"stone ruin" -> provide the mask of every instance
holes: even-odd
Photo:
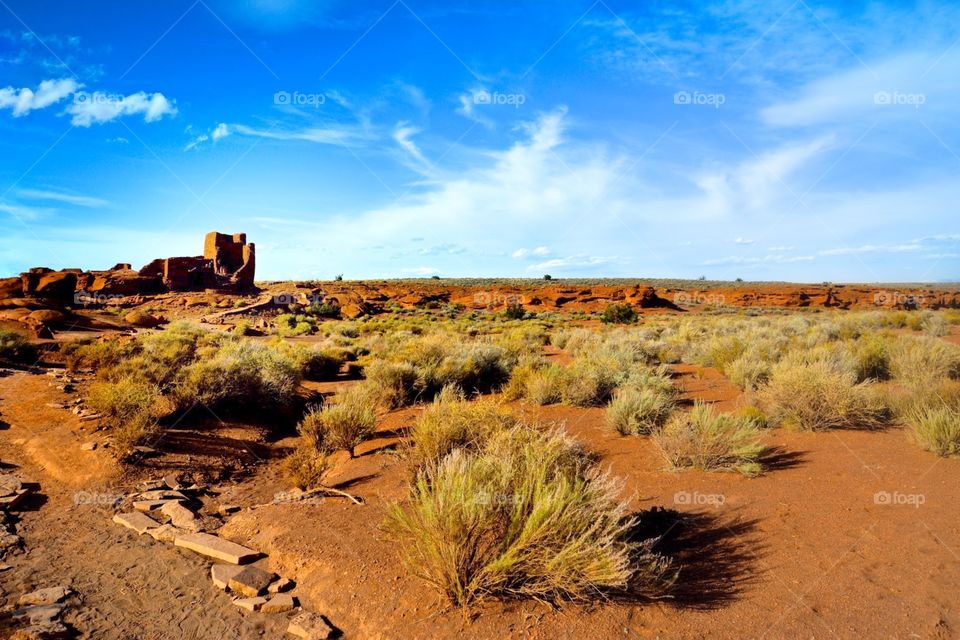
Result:
[[[75,303],[78,297],[90,296],[155,294],[170,291],[190,291],[208,289],[242,291],[254,289],[255,261],[255,245],[246,243],[246,234],[240,233],[231,235],[211,232],[206,235],[203,256],[160,258],[152,261],[138,271],[132,269],[130,264],[121,263],[106,271],[84,271],[80,269],[66,269],[57,271],[43,267],[33,268],[16,278],[0,279],[0,298],[37,298],[56,303],[67,304]]]

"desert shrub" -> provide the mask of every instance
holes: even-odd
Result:
[[[347,358],[347,352],[336,347],[320,348],[315,347],[310,348],[275,338],[270,344],[271,348],[277,351],[279,356],[287,360],[306,380],[320,381],[329,380],[336,377]]]
[[[758,475],[762,470],[760,459],[764,451],[763,445],[758,441],[759,431],[752,421],[733,414],[715,413],[708,405],[698,402],[689,413],[676,414],[662,429],[652,434],[655,444],[672,469],[692,468],[710,471],[737,471],[748,476]]]
[[[331,319],[338,319],[341,315],[341,308],[338,302],[322,302],[322,303],[310,305],[304,309],[304,313],[310,316]]]
[[[70,342],[63,345],[61,349],[67,367],[71,372],[83,368],[90,368],[97,370],[116,366],[134,356],[141,349],[138,341],[128,340],[111,339],[97,342]]]
[[[128,454],[133,447],[142,444],[157,435],[160,429],[158,420],[172,412],[174,408],[155,385],[130,378],[124,378],[113,382],[105,381],[97,381],[90,386],[87,402],[92,409],[101,414],[103,424],[111,428],[113,449],[122,457]]]
[[[283,462],[283,471],[295,486],[304,490],[318,487],[323,484],[323,478],[329,467],[329,460],[327,454],[320,452],[304,440],[294,450]]]
[[[729,380],[745,391],[754,391],[768,382],[772,371],[772,365],[768,362],[757,359],[750,355],[745,355],[739,357],[728,364],[725,369]]]
[[[890,352],[890,344],[888,340],[881,336],[875,334],[860,338],[854,349],[854,354],[857,360],[856,371],[856,377],[858,382],[869,380],[887,380],[890,376],[891,359]]]
[[[610,303],[604,310],[601,315],[601,321],[605,323],[614,324],[632,324],[636,322],[638,318],[637,312],[631,305],[622,303]]]
[[[724,373],[732,363],[742,356],[748,347],[743,339],[736,335],[730,336],[716,336],[712,338],[704,345],[703,350],[694,356],[693,361],[703,366],[713,367]]]
[[[960,406],[942,402],[923,406],[918,406],[906,414],[905,419],[913,439],[919,446],[942,457],[953,456],[960,456]]]
[[[758,428],[766,428],[768,425],[767,416],[760,408],[752,405],[746,405],[739,408],[735,413],[736,416],[746,421],[751,423]]]
[[[949,322],[945,317],[926,310],[922,315],[920,326],[920,330],[926,334],[931,336],[940,337],[950,334]]]
[[[645,572],[649,584],[665,588],[673,578],[669,564],[628,539],[633,523],[617,498],[619,486],[596,470],[572,441],[558,433],[542,433],[527,427],[516,427],[495,434],[478,453],[455,449],[435,467],[420,473],[405,504],[391,504],[383,529],[400,546],[405,564],[455,605],[465,606],[488,596],[583,599],[605,590],[625,588],[637,571]],[[640,550],[643,562],[637,562]]]
[[[199,403],[208,407],[269,409],[287,407],[293,403],[300,380],[300,374],[295,365],[274,348],[244,340],[235,340],[226,342],[186,367],[178,377],[174,393],[180,408],[187,409]]]
[[[611,428],[623,435],[644,435],[649,434],[663,425],[671,413],[674,403],[673,396],[653,387],[622,387],[614,396],[606,408],[606,419]]]
[[[334,403],[309,410],[298,427],[302,437],[317,453],[325,454],[341,449],[349,452],[354,458],[356,447],[371,436],[376,426],[376,406],[368,388],[362,385],[356,385],[338,394]]]
[[[276,317],[277,334],[283,337],[292,337],[311,334],[314,330],[315,326],[306,315],[282,314]]]
[[[464,341],[461,337],[450,335],[434,335],[404,339],[399,344],[387,345],[377,356],[370,356],[365,370],[366,376],[381,392],[391,406],[403,406],[421,398],[430,399],[448,385],[454,385],[469,393],[485,393],[498,388],[507,381],[518,358],[502,347],[485,341]]]
[[[545,364],[540,361],[527,361],[515,369],[506,387],[507,398],[522,398],[534,404],[543,405],[558,403],[582,407],[603,405],[610,399],[618,381],[618,371],[608,363],[588,358],[577,358],[567,367],[555,363]]]
[[[516,424],[516,420],[508,409],[493,399],[466,400],[461,390],[454,387],[445,387],[418,418],[411,432],[411,441],[419,466],[436,466],[444,456],[456,449],[478,450],[495,433]]]
[[[892,376],[901,383],[913,387],[927,387],[935,385],[937,381],[947,378],[956,379],[960,378],[960,348],[936,338],[916,336],[901,336],[891,348],[891,361],[890,368]]]
[[[887,420],[889,412],[868,383],[857,384],[854,373],[834,370],[828,362],[818,361],[807,364],[799,364],[785,361],[775,366],[769,383],[760,393],[760,398],[774,423],[805,430],[826,430],[836,428],[870,428],[880,426]]]
[[[508,303],[502,314],[506,319],[513,320],[521,320],[526,317],[526,312],[522,304],[516,303]]]
[[[34,346],[30,344],[26,338],[18,333],[6,330],[0,330],[0,360],[6,360],[14,362],[26,362],[33,363],[36,359],[36,350]]]

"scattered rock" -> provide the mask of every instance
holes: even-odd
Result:
[[[154,328],[164,323],[163,318],[158,318],[148,313],[138,310],[134,310],[125,315],[124,320],[130,325],[143,328]]]
[[[174,545],[188,549],[200,554],[234,564],[246,564],[260,557],[260,553],[254,550],[218,537],[214,535],[203,533],[189,533],[176,538]]]
[[[219,505],[218,512],[222,515],[227,515],[238,512],[241,508],[239,506],[230,504],[232,505]]]
[[[251,598],[246,598],[234,600],[233,604],[245,610],[253,612],[255,611],[259,611],[263,605],[267,603],[267,599],[262,597],[249,597]]]
[[[149,512],[161,508],[170,502],[176,502],[172,500],[138,500],[133,502],[134,509],[141,512]]]
[[[228,584],[231,591],[244,596],[251,597],[258,596],[265,592],[268,586],[277,576],[272,573],[255,566],[248,566],[230,578]]]
[[[181,482],[181,478],[180,474],[169,474],[162,479],[166,487],[172,490],[180,490],[184,489],[186,485]]]
[[[0,532],[0,556],[1,556],[11,549],[20,546],[22,542],[21,538],[15,534],[11,533],[6,533]]]
[[[261,606],[261,612],[266,613],[282,613],[293,610],[296,605],[295,599],[290,594],[280,594],[274,596],[266,603]]]
[[[86,442],[81,445],[81,450],[86,451],[93,451],[98,447],[98,443],[94,441],[89,441],[91,442]]]
[[[21,489],[10,495],[0,497],[0,510],[9,511],[16,509],[27,497],[30,492],[26,489]]]
[[[56,640],[70,637],[70,632],[64,624],[60,622],[50,622],[52,623],[37,624],[18,630],[11,636],[11,640]]]
[[[215,586],[225,591],[229,589],[229,583],[232,578],[245,569],[241,566],[224,564],[215,564],[211,566],[211,578]]]
[[[160,526],[149,530],[146,532],[157,541],[169,543],[174,543],[177,536],[186,533],[171,524],[164,524]]]
[[[22,488],[22,483],[17,477],[11,474],[0,475],[0,496],[9,496],[17,494]]]
[[[327,621],[325,617],[320,614],[309,612],[303,612],[295,617],[290,623],[287,630],[291,634],[309,640],[324,640],[333,637],[334,630]]]
[[[138,496],[138,500],[149,501],[186,501],[187,499],[186,495],[178,491],[162,490],[150,490],[142,492]]]
[[[140,535],[151,529],[157,528],[162,525],[139,511],[129,512],[130,513],[117,514],[113,517],[113,521],[135,531]]]
[[[13,614],[18,618],[27,617],[31,625],[39,625],[51,623],[58,621],[67,605],[54,603],[55,604],[29,606],[19,610]]]
[[[63,586],[57,586],[37,590],[28,594],[21,596],[18,601],[18,605],[50,605],[58,603],[70,596],[74,592],[69,587]]]
[[[179,528],[191,531],[199,531],[200,524],[195,514],[177,501],[169,501],[160,508],[161,513],[170,518],[171,524]]]
[[[280,578],[271,583],[268,587],[268,593],[272,594],[276,594],[290,590],[294,586],[294,582],[290,579],[285,577],[280,577]]]

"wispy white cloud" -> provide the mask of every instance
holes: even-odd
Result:
[[[431,163],[423,154],[412,138],[422,130],[413,126],[408,122],[402,121],[396,125],[392,135],[394,140],[415,162],[415,168],[422,173],[429,175],[433,173]]]
[[[761,257],[751,256],[731,256],[715,259],[705,260],[699,264],[706,266],[735,265],[752,265],[764,263],[784,264],[800,262],[807,262],[815,260],[815,256],[787,256],[770,254]]]
[[[862,245],[854,247],[841,247],[820,251],[819,255],[830,256],[876,253],[898,253],[916,251],[920,250],[924,247],[919,243],[911,243],[907,244],[885,245]]]
[[[14,117],[21,117],[35,110],[43,109],[52,105],[75,93],[82,85],[72,78],[54,80],[43,80],[36,89],[7,87],[0,89],[0,109],[11,109]]]
[[[341,125],[322,127],[309,127],[297,129],[268,129],[256,128],[241,124],[229,125],[229,130],[239,135],[250,136],[281,141],[303,141],[331,145],[342,145],[371,139],[371,134],[363,128],[355,125]]]
[[[148,94],[144,91],[125,96],[96,91],[92,93],[75,93],[73,103],[68,106],[66,112],[72,115],[71,123],[76,126],[84,127],[109,122],[124,116],[143,115],[145,122],[155,122],[166,116],[174,116],[178,113],[175,104],[161,93]]]
[[[110,203],[103,199],[99,198],[62,192],[39,189],[31,189],[25,188],[15,190],[16,195],[27,200],[50,201],[88,208],[96,208],[105,206]]]

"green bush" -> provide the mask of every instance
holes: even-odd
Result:
[[[400,548],[405,563],[413,573],[433,586],[453,604],[463,607],[487,596],[585,599],[607,590],[624,589],[640,572],[652,589],[666,590],[675,576],[668,563],[629,539],[632,522],[618,498],[618,486],[595,469],[572,441],[557,433],[542,433],[526,427],[515,427],[495,434],[479,452],[456,449],[433,468],[419,474],[407,503],[390,505],[383,529]]]
[[[356,385],[338,394],[335,403],[318,408],[311,408],[297,427],[305,442],[320,454],[327,454],[340,449],[348,451],[354,458],[356,446],[367,440],[376,428],[376,415],[375,402],[370,394],[370,389],[362,385]]]
[[[601,314],[601,321],[605,323],[614,324],[632,324],[636,322],[639,316],[636,311],[631,305],[622,303],[610,303]]]
[[[504,310],[503,315],[506,319],[513,320],[523,320],[526,316],[526,312],[522,304],[516,303],[509,303]]]

